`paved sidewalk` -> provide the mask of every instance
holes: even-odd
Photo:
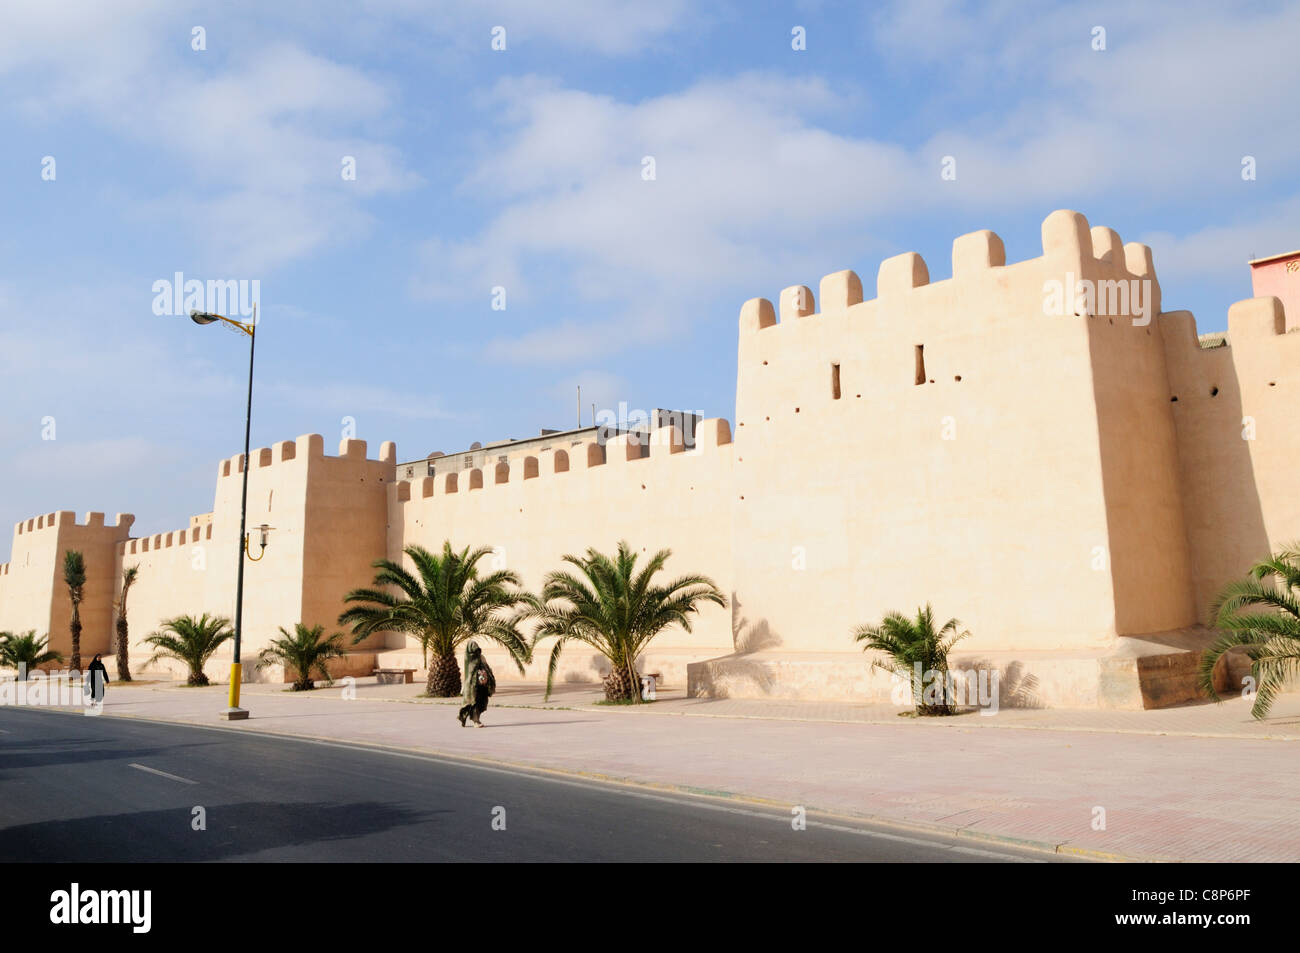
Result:
[[[1269,718],[1262,721],[1250,717],[1250,704],[1236,697],[1219,704],[1198,704],[1148,711],[1053,709],[1002,709],[990,717],[972,712],[951,718],[921,720],[926,727],[999,728],[1109,732],[1282,740],[1300,740],[1300,693],[1280,695]],[[910,718],[900,716],[900,709],[892,704],[761,699],[722,699],[688,698],[682,690],[661,690],[653,706],[602,706],[603,693],[598,687],[582,684],[558,685],[548,702],[540,684],[502,682],[492,705],[578,709],[634,715],[676,715],[797,721],[897,724]],[[424,685],[375,685],[372,679],[361,679],[356,688],[364,699],[437,704],[446,701],[419,697]],[[283,694],[283,685],[250,684],[242,692]]]
[[[1015,711],[940,719],[901,718],[891,706],[761,701],[687,699],[670,692],[652,706],[593,706],[600,695],[589,686],[563,686],[544,708],[538,685],[502,685],[481,729],[462,729],[454,718],[457,701],[418,699],[422,685],[377,686],[360,679],[354,700],[344,700],[341,686],[297,694],[269,685],[246,685],[243,702],[253,717],[230,728],[382,745],[552,769],[654,785],[748,797],[901,824],[1099,855],[1168,860],[1300,861],[1300,757],[1300,695],[1282,696],[1273,719],[1255,723],[1244,700],[1152,712]],[[225,704],[226,687],[199,688],[111,685],[105,714],[212,725]],[[1100,809],[1104,810],[1105,830],[1094,830]]]

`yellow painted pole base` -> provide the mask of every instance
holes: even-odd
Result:
[[[242,667],[240,663],[232,663],[228,700],[229,708],[220,716],[227,720],[241,720],[246,719],[250,716],[247,710],[240,708],[240,690],[242,674]]]

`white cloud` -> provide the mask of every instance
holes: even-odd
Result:
[[[593,423],[592,406],[597,407],[597,411],[617,408],[619,401],[626,401],[629,396],[629,383],[623,376],[599,369],[584,369],[557,382],[550,390],[549,394],[560,408],[567,404],[573,408],[572,414],[575,423],[579,414],[578,388],[581,388],[580,412],[583,425],[588,427]]]
[[[505,196],[506,202],[480,234],[460,243],[439,240],[427,246],[414,287],[429,296],[488,288],[504,275],[520,276],[533,304],[564,300],[561,312],[607,304],[614,310],[593,320],[574,316],[548,328],[521,330],[509,339],[497,335],[487,347],[488,356],[508,361],[563,360],[619,350],[669,336],[701,296],[740,284],[766,282],[776,266],[824,268],[814,246],[842,229],[856,230],[861,216],[898,212],[920,198],[906,152],[895,145],[835,135],[812,124],[813,117],[843,108],[850,100],[832,93],[824,82],[747,74],[728,81],[708,80],[679,93],[628,104],[533,79],[503,81],[494,93],[508,129],[506,145],[489,155],[464,188]],[[643,156],[655,159],[655,179],[642,178]]]
[[[140,467],[163,462],[167,456],[165,449],[141,437],[124,437],[78,442],[57,439],[35,443],[13,456],[13,471],[23,477],[58,478],[59,474],[69,476],[78,484],[83,483],[85,474],[92,473],[101,477],[114,478],[138,472]]]
[[[928,94],[914,98],[933,115],[933,131],[924,135],[924,117],[909,116],[909,146],[900,144],[899,131],[875,122],[875,106],[852,86],[776,73],[701,80],[676,92],[634,101],[567,88],[537,76],[502,80],[483,105],[498,127],[461,192],[483,197],[491,215],[475,235],[429,245],[413,285],[419,295],[452,299],[510,275],[521,287],[533,318],[490,340],[485,355],[498,361],[589,360],[653,340],[669,340],[702,297],[775,295],[783,284],[808,283],[841,266],[874,272],[874,253],[891,254],[899,220],[1045,215],[1056,207],[1127,204],[1185,220],[1184,199],[1193,188],[1207,217],[1219,206],[1257,213],[1240,189],[1240,157],[1252,153],[1275,180],[1300,166],[1300,126],[1259,120],[1261,107],[1300,78],[1300,62],[1289,49],[1300,28],[1300,8],[1199,7],[1195,16],[1173,18],[1117,3],[1077,4],[1027,16],[1019,5],[897,4],[884,15],[872,40],[905,82],[926,81]],[[1091,50],[1092,25],[1108,25],[1107,51]],[[940,159],[957,158],[957,181],[941,180]],[[641,180],[641,161],[647,154],[656,160],[656,181]],[[939,260],[929,264],[936,278],[946,270]]]
[[[314,382],[301,383],[273,380],[262,385],[259,392],[284,403],[315,410],[328,409],[340,414],[356,416],[366,413],[424,421],[461,419],[460,415],[442,409],[440,398],[414,390],[397,390],[381,386]]]
[[[1182,282],[1209,281],[1242,287],[1242,297],[1249,297],[1249,286],[1243,282],[1247,274],[1247,262],[1253,258],[1291,251],[1300,246],[1300,196],[1273,207],[1267,216],[1235,224],[1212,225],[1181,236],[1165,232],[1153,232],[1142,235],[1138,240],[1153,247],[1156,272],[1163,288],[1176,288]],[[1166,307],[1180,307],[1165,292]]]
[[[9,74],[14,106],[30,117],[82,116],[131,144],[151,149],[186,168],[184,192],[143,198],[118,191],[125,215],[141,217],[168,229],[189,222],[183,234],[206,251],[211,267],[259,274],[369,233],[371,223],[363,201],[420,185],[397,147],[365,133],[367,129],[393,116],[397,107],[393,92],[374,75],[315,54],[282,40],[242,47],[225,56],[214,47],[200,52],[189,49],[189,20],[165,5],[140,1],[124,5],[120,19],[93,2],[57,17],[51,8],[18,7],[0,34],[0,75]],[[355,160],[355,180],[342,177],[344,156]]]

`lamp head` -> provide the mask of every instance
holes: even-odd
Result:
[[[199,311],[196,309],[190,311],[191,320],[200,325],[206,325],[214,323],[219,320],[219,316],[211,313]]]

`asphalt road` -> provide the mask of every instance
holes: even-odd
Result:
[[[241,732],[237,726],[214,729],[4,707],[0,712],[0,861],[297,861],[435,862],[622,861],[770,862],[781,861],[978,862],[1043,861],[1051,856],[808,814],[806,830],[793,830],[791,807],[757,806],[740,801],[687,795],[426,756]],[[207,829],[193,829],[201,816]]]

